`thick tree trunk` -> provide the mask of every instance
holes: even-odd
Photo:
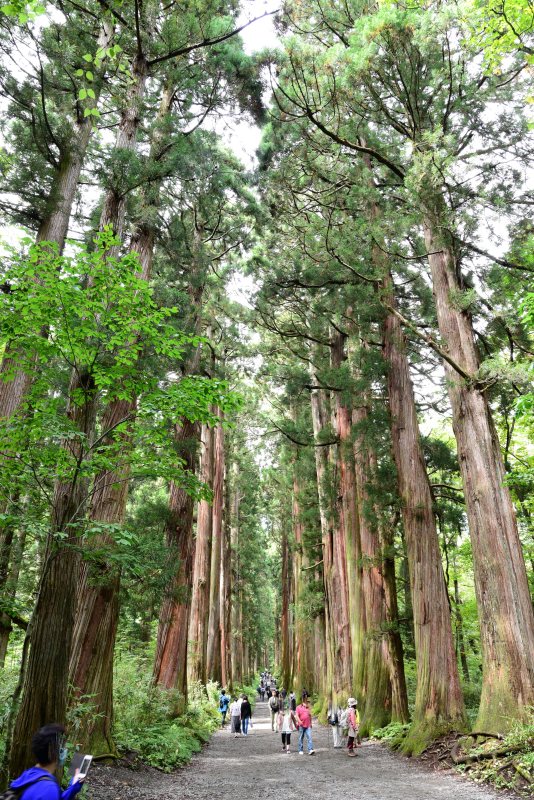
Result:
[[[417,679],[415,706],[412,724],[403,746],[403,752],[417,754],[422,750],[429,739],[452,730],[465,730],[468,725],[455,655],[448,596],[444,578],[433,506],[434,500],[427,473],[421,444],[414,396],[405,349],[405,340],[397,317],[390,313],[384,322],[383,335],[383,353],[388,369],[388,388],[393,448],[397,472],[409,566],[414,620]],[[394,302],[391,290],[391,278],[387,276],[384,288],[391,308]]]
[[[115,146],[116,151],[126,152],[135,150],[140,122],[140,107],[144,97],[148,72],[148,65],[145,56],[141,54],[135,57],[131,65],[131,81],[129,85],[118,128]],[[128,196],[117,187],[109,187],[106,193],[100,217],[99,229],[100,233],[111,226],[114,234],[118,239],[122,238],[127,199]],[[113,248],[111,254],[116,256],[119,248]]]
[[[301,491],[298,474],[298,465],[299,453],[298,448],[293,464],[294,473],[292,513],[293,535],[295,543],[294,565],[295,609],[296,616],[295,623],[295,637],[294,664],[295,686],[300,687],[305,686],[312,694],[318,684],[318,676],[316,672],[315,655],[315,638],[314,627],[309,619],[304,615],[300,599],[306,590],[308,582],[314,577],[308,568],[314,565],[309,563],[309,558],[304,549],[304,524],[302,520],[299,496]]]
[[[198,506],[197,524],[190,618],[188,639],[189,643],[188,683],[199,681],[205,686],[207,678],[206,666],[210,579],[212,536],[212,516],[210,503],[206,500],[201,500]],[[201,460],[200,475],[201,481],[211,487],[213,486],[213,431],[207,424],[203,424],[201,432]]]
[[[209,612],[207,642],[207,679],[221,683],[222,679],[220,621],[221,609],[220,600],[221,571],[223,547],[222,539],[223,535],[223,503],[224,481],[224,427],[219,423],[214,433],[215,444],[214,449],[213,486],[212,527],[213,525],[212,540],[211,565],[210,572],[211,576],[209,596]],[[222,412],[218,407],[217,414],[222,423]]]
[[[291,556],[288,543],[287,527],[288,523],[285,519],[282,522],[282,585],[281,622],[281,645],[282,649],[281,666],[281,685],[287,689],[290,686],[291,676],[289,613],[291,581]]]
[[[94,717],[81,725],[78,735],[81,744],[95,754],[114,751],[114,746],[111,735],[112,701],[113,655],[119,609],[118,594],[120,577],[115,568],[103,561],[96,569],[84,564],[80,576],[78,595],[78,608],[70,669],[71,681],[79,695],[91,695],[94,700]],[[96,478],[90,512],[91,519],[103,523],[123,524],[126,511],[129,473],[128,454],[132,445],[130,433],[121,436],[121,450],[124,466],[117,472],[103,472]],[[146,64],[141,62],[122,115],[116,142],[116,148],[135,149],[137,137],[139,106],[144,90]],[[149,282],[154,242],[154,217],[149,213],[150,223],[140,220],[132,237],[129,251],[138,254],[141,279]],[[135,415],[137,400],[135,396],[129,400],[116,397],[110,401],[103,418],[103,430],[114,430],[121,420],[132,419]],[[113,224],[115,232],[122,224],[125,208],[122,201],[114,203],[114,190],[108,190],[100,224],[101,232],[106,225]],[[151,150],[154,159],[159,153],[166,130],[160,126],[156,128]],[[160,188],[158,184],[144,199],[142,209],[157,207]],[[171,100],[170,92],[166,88],[157,120],[162,123],[169,111]],[[113,547],[112,536],[103,535],[96,543],[96,547]],[[112,208],[119,216],[111,219]],[[107,206],[108,217],[103,213]]]
[[[382,572],[385,596],[388,650],[388,662],[391,686],[391,721],[404,724],[410,721],[404,665],[404,658],[402,641],[398,625],[398,610],[394,552],[394,538],[393,529],[386,531],[382,519],[379,523],[380,527],[380,538],[382,554]]]
[[[182,488],[173,481],[170,488],[169,499],[170,518],[166,528],[169,557],[176,566],[171,584],[168,588],[160,612],[153,675],[154,682],[169,690],[175,689],[180,695],[174,712],[178,715],[185,710],[187,699],[187,657],[190,604],[194,550],[193,525],[194,499]],[[200,432],[198,423],[192,423],[184,417],[175,425],[175,440],[178,444],[177,454],[185,463],[185,468],[194,474],[196,461],[196,451]]]
[[[239,644],[241,635],[239,605],[239,592],[238,588],[239,582],[239,513],[240,507],[239,484],[239,465],[234,461],[232,469],[233,482],[232,489],[232,500],[230,514],[231,544],[231,558],[232,562],[231,573],[231,639],[230,643],[231,659],[231,676],[232,692],[235,683],[241,683],[241,672],[240,649]]]
[[[367,487],[373,473],[372,452],[361,432],[354,443],[356,484],[358,489],[358,500],[361,553],[363,565],[362,576],[365,622],[363,680],[362,692],[361,735],[370,735],[374,729],[387,725],[391,719],[391,690],[388,643],[385,633],[387,615],[385,587],[382,572],[382,558],[380,536],[376,520],[376,515],[372,512]],[[365,396],[361,395],[362,404],[352,416],[356,425],[361,425],[368,415],[368,408],[364,405]]]
[[[21,703],[14,729],[9,770],[11,776],[18,774],[33,763],[30,745],[33,732],[52,720],[61,723],[65,722],[70,656],[75,610],[79,560],[79,534],[76,523],[85,516],[87,492],[85,482],[75,470],[70,483],[56,481],[54,488],[51,526],[43,568],[39,583],[37,603],[33,613],[31,644]],[[90,377],[79,374],[71,382],[71,398],[80,394],[72,394],[75,386],[82,391],[81,398],[78,402],[69,401],[67,416],[74,427],[85,435],[83,439],[74,438],[62,443],[75,463],[84,459],[84,449],[90,446],[94,423],[94,383]]]
[[[15,600],[19,576],[25,548],[27,531],[24,526],[19,533],[15,547],[11,567],[2,594],[11,600]],[[0,614],[0,669],[4,667],[12,625],[11,619],[5,614]]]
[[[453,413],[453,427],[456,439],[470,531],[480,632],[483,673],[480,707],[476,728],[503,733],[518,718],[525,716],[534,703],[534,618],[523,554],[497,433],[485,387],[462,377],[445,361],[448,390]],[[440,334],[449,356],[469,376],[474,379],[480,364],[469,312],[460,310],[453,297],[464,289],[460,282],[453,247],[440,226],[441,219],[438,211],[427,214],[424,221],[425,239],[433,284],[433,289]]]
[[[329,701],[337,702],[345,690],[342,679],[341,659],[336,658],[337,645],[333,614],[340,613],[340,609],[336,607],[333,595],[334,567],[334,536],[332,518],[328,511],[328,499],[330,492],[327,492],[328,464],[328,455],[326,446],[315,446],[316,471],[322,536],[323,560],[323,581],[325,597],[324,623],[326,674],[325,684],[327,688]],[[315,445],[319,443],[321,433],[326,426],[326,416],[324,390],[314,388],[311,392],[311,399],[312,419]],[[318,385],[313,369],[311,374],[312,384]]]
[[[220,588],[220,627],[221,649],[221,683],[223,688],[228,687],[231,680],[232,669],[231,664],[231,571],[232,565],[231,546],[230,501],[230,483],[228,470],[226,470],[223,530]]]

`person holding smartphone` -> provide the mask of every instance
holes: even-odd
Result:
[[[19,800],[70,800],[81,790],[85,776],[80,775],[80,770],[76,770],[68,788],[62,791],[59,783],[54,775],[55,771],[64,766],[68,753],[66,746],[66,728],[58,722],[44,726],[34,734],[30,745],[36,759],[36,765],[24,771],[21,776],[10,784],[10,789],[16,790]]]

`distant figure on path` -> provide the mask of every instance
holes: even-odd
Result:
[[[64,765],[68,752],[66,746],[66,728],[57,722],[40,728],[33,736],[30,745],[36,759],[36,765],[24,771],[21,776],[12,782],[9,788],[15,792],[15,796],[27,800],[71,800],[81,789],[83,785],[83,779],[78,779],[78,769],[66,790],[62,791],[60,786],[54,775],[55,771]]]
[[[238,738],[241,734],[241,706],[239,702],[234,695],[233,701],[230,707],[231,725],[231,732],[234,733],[234,738]]]
[[[243,699],[241,706],[241,715],[242,731],[244,736],[247,736],[249,723],[252,717],[252,710],[251,705],[246,694]]]
[[[226,694],[225,689],[222,689],[219,698],[219,709],[221,713],[221,728],[224,728],[226,716],[230,702],[229,698]]]
[[[291,710],[296,711],[296,696],[295,694],[292,690],[289,695],[289,705],[291,709]]]
[[[271,714],[271,721],[272,731],[276,730],[275,729],[275,724],[276,716],[280,709],[279,701],[274,690],[273,690],[271,696],[269,700],[269,706]]]
[[[298,723],[295,714],[291,708],[285,713],[280,710],[278,717],[278,729],[281,734],[282,744],[282,752],[290,753],[290,749],[291,733],[297,729]]]
[[[359,713],[357,709],[357,700],[354,698],[349,698],[347,705],[348,705],[348,721],[349,725],[348,732],[348,755],[353,757],[357,754],[354,751],[354,744],[356,738],[360,747],[361,745],[359,734],[360,720]]]
[[[262,684],[260,688],[261,692],[261,700],[264,701],[265,699],[265,686]]]
[[[306,736],[309,756],[315,754],[312,743],[311,735],[312,721],[308,702],[307,695],[303,695],[300,705],[297,707],[296,712],[297,721],[299,726],[299,755],[304,755],[303,746],[304,736]]]

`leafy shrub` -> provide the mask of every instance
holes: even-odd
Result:
[[[209,684],[206,688],[196,684],[192,685],[187,710],[179,717],[175,718],[175,710],[180,696],[177,692],[165,690],[153,685],[144,659],[128,657],[123,653],[116,675],[114,698],[114,736],[119,751],[136,751],[144,762],[167,773],[190,760],[192,754],[200,750],[202,742],[207,741],[220,722],[217,708],[218,684]]]
[[[394,722],[382,728],[377,729],[373,731],[373,739],[381,740],[386,743],[389,743],[405,735],[409,727],[409,724],[403,724],[398,722]]]

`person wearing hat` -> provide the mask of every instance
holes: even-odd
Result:
[[[358,741],[358,745],[361,746],[358,733],[360,724],[360,720],[359,713],[357,709],[357,701],[354,697],[349,698],[347,703],[348,709],[348,720],[349,724],[348,733],[348,755],[353,757],[357,754],[354,751],[354,744],[356,738]]]

